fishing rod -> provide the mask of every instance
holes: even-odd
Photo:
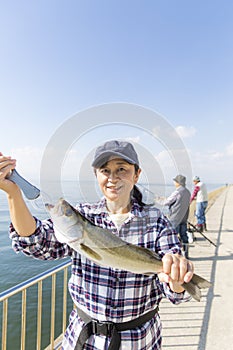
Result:
[[[187,220],[188,225],[192,227],[195,231],[199,233],[208,241],[213,245],[216,247],[218,246],[212,241],[200,230],[194,225],[188,221]]]

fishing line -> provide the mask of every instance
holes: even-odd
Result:
[[[46,211],[45,204],[46,203],[52,203],[52,197],[43,191],[42,191],[28,181],[22,176],[14,169],[7,178],[9,180],[13,182],[19,186],[27,200],[31,201],[30,202],[30,206],[36,210],[36,211],[41,213]]]
[[[45,206],[46,203],[53,203],[53,201],[52,197],[43,191],[40,191],[40,196],[35,199],[30,199],[30,206],[36,211],[40,213],[44,213],[48,211],[47,210]]]

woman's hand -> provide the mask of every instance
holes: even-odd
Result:
[[[8,202],[10,213],[11,219],[14,227],[17,233],[21,236],[29,236],[35,232],[36,228],[36,223],[34,217],[32,216],[25,203],[20,189],[15,183],[7,179],[7,177],[13,169],[15,169],[16,164],[16,160],[8,156],[4,156],[0,151],[0,188],[7,193]]]
[[[16,186],[12,181],[8,180],[7,181],[7,177],[14,168],[15,170],[16,164],[16,160],[11,158],[10,156],[4,156],[0,151],[0,189],[4,190],[5,192],[10,193],[12,189]]]
[[[163,264],[163,272],[159,273],[158,276],[160,281],[169,283],[171,290],[175,292],[180,293],[184,291],[184,289],[181,285],[185,282],[188,283],[192,278],[194,270],[194,267],[191,261],[187,260],[186,258],[181,255],[175,254],[165,254],[162,260]]]

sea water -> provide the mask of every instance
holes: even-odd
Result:
[[[0,293],[63,262],[65,260],[51,261],[46,261],[38,260],[28,257],[21,253],[17,254],[13,251],[9,237],[8,232],[10,221],[10,216],[6,197],[4,193],[0,191],[0,289]],[[82,188],[72,181],[62,183],[63,197],[72,204],[82,201],[86,201],[93,202],[100,199],[101,194],[99,193],[95,183],[89,182],[82,184]],[[21,312],[21,295],[11,297],[9,304],[8,329],[8,342],[7,350],[15,349],[16,350],[20,349],[20,334]],[[36,327],[37,305],[37,287],[32,287],[28,290],[27,301],[27,337],[26,350],[32,350],[36,349]],[[43,289],[42,348],[46,347],[49,343],[50,315],[51,285],[51,281],[45,281]],[[170,185],[150,184],[150,186],[142,184],[142,188],[146,189],[145,193],[150,195],[167,196],[174,191],[174,185]],[[43,206],[43,201],[41,199],[34,201],[25,200],[32,214],[40,219],[49,217]],[[58,276],[57,281],[57,311],[61,313],[60,307],[62,299],[62,286],[58,285],[62,283],[62,278]],[[53,198],[52,189],[56,192],[57,184],[51,184],[51,193],[44,196],[44,199]],[[61,322],[56,320],[56,335],[59,335],[61,327]],[[221,186],[220,184],[212,185],[208,185],[209,192]],[[0,305],[0,333],[2,330],[2,305]],[[67,306],[71,309],[71,300]]]

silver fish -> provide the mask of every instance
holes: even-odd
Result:
[[[58,240],[67,244],[76,251],[85,256],[100,266],[110,267],[128,271],[133,273],[149,275],[158,273],[163,271],[161,260],[157,254],[149,249],[126,242],[110,231],[96,226],[82,215],[66,201],[61,198],[55,205],[49,204],[45,204],[46,208],[49,212],[54,224],[55,234]],[[211,283],[199,276],[194,274],[190,282],[182,284],[183,288],[189,292],[195,300],[200,301],[201,297],[201,289],[210,287]]]

